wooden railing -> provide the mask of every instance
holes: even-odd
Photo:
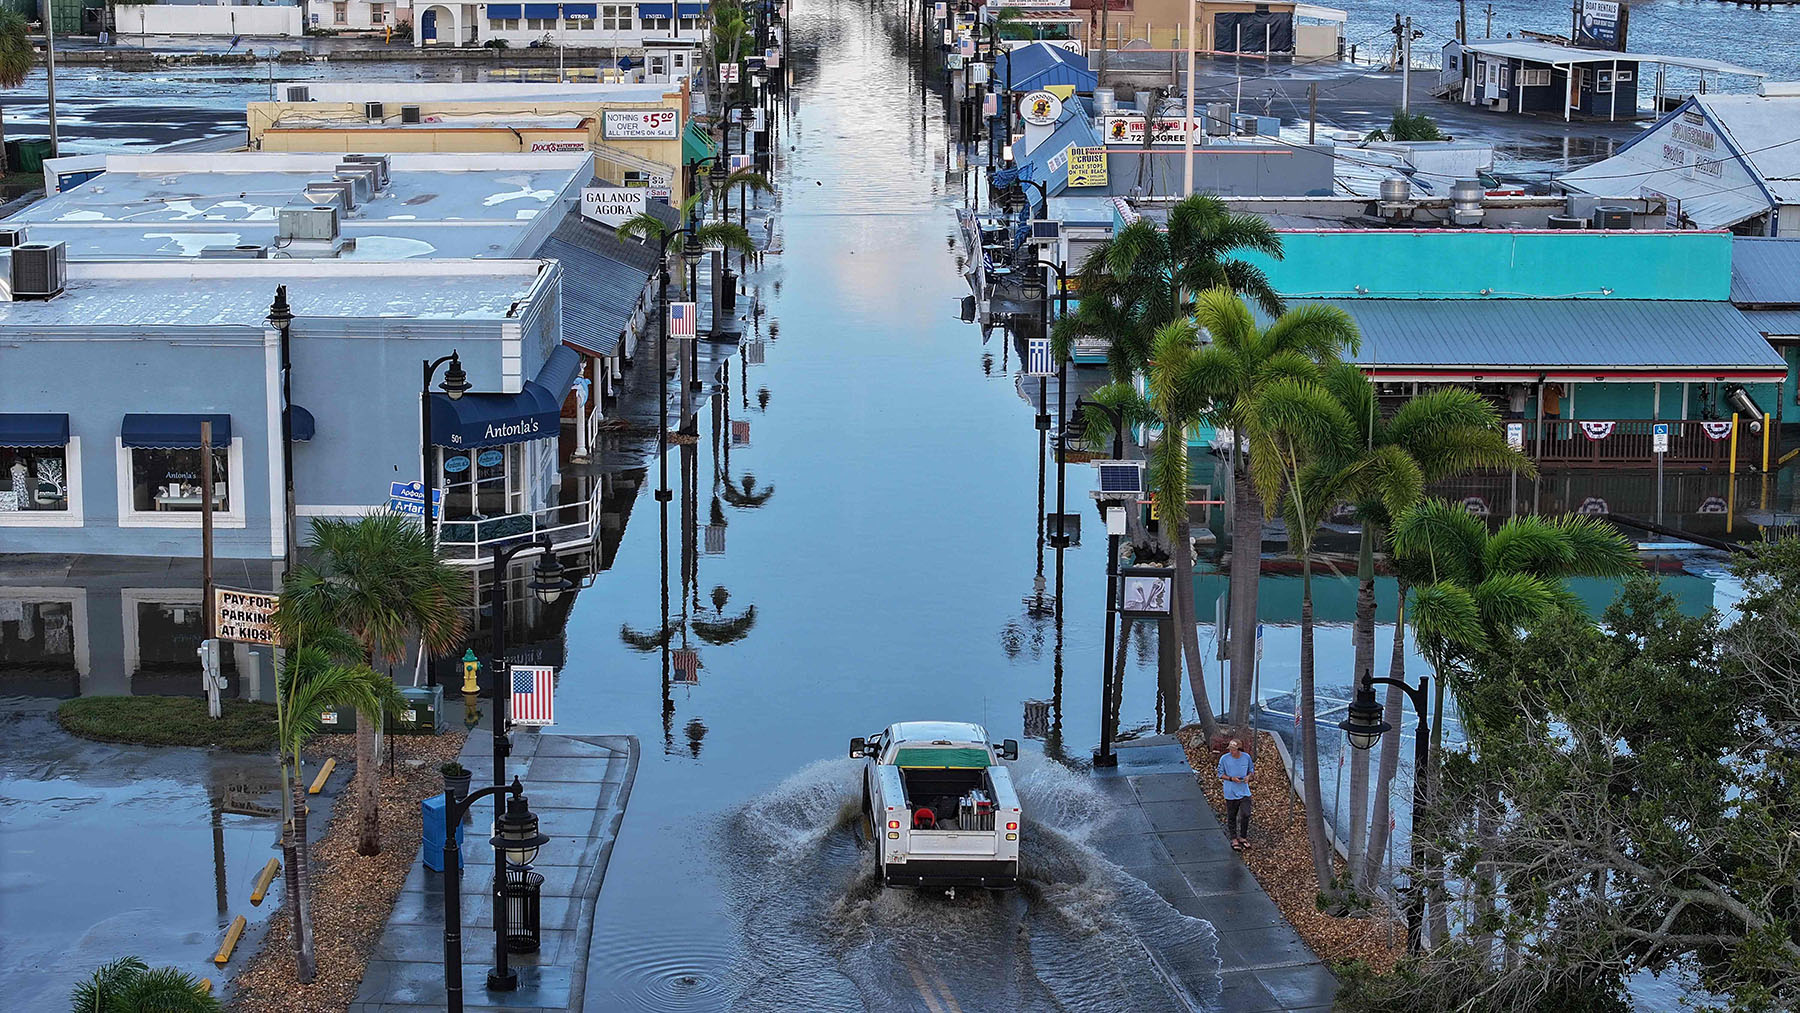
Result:
[[[1543,420],[1541,441],[1537,420],[1521,420],[1524,428],[1524,453],[1543,463],[1595,467],[1635,466],[1655,462],[1653,420],[1643,419],[1598,420]],[[1733,442],[1729,422],[1709,423],[1696,420],[1662,420],[1669,425],[1668,451],[1662,456],[1666,466],[1721,468],[1729,466]],[[1740,419],[1737,433],[1739,466],[1760,463],[1764,435],[1752,432],[1748,424]]]

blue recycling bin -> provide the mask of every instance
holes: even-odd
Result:
[[[426,797],[421,803],[422,827],[422,856],[425,867],[432,871],[443,873],[443,851],[445,840],[444,824],[445,820],[445,797],[442,793]],[[459,859],[461,846],[464,840],[463,826],[459,821],[454,830]]]

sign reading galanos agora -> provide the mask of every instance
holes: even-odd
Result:
[[[272,618],[279,600],[277,593],[214,587],[214,613],[218,639],[270,646],[277,646],[278,635]]]

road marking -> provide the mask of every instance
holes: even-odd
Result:
[[[943,1007],[939,1004],[929,988],[922,974],[910,957],[903,955],[903,959],[917,989],[932,1013],[945,1013]]]
[[[934,964],[931,968],[932,977],[951,1013],[964,1013],[954,999],[950,989],[938,969]]]

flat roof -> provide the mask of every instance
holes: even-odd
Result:
[[[393,120],[373,120],[347,113],[331,116],[294,109],[279,116],[268,126],[270,130],[310,129],[383,131],[391,130],[498,129],[526,128],[535,129],[575,129],[590,121],[593,117],[575,113],[552,114],[508,113],[433,113],[416,123]]]
[[[55,328],[264,326],[275,285],[285,283],[297,318],[454,320],[503,320],[512,318],[519,304],[529,298],[548,265],[543,261],[489,261],[445,260],[375,266],[335,261],[196,260],[151,264],[70,264],[65,292],[53,299],[0,303],[0,333]]]
[[[465,82],[358,81],[292,82],[290,86],[306,86],[310,101],[321,102],[439,103],[465,101],[577,100],[598,103],[659,103],[681,92],[680,84],[514,82],[504,81]]]
[[[332,154],[241,153],[209,158],[197,172],[192,157],[161,155],[108,156],[105,173],[19,211],[6,224],[25,226],[31,241],[63,241],[72,260],[196,257],[204,248],[273,243],[279,208],[298,198],[306,182],[328,179],[343,156]],[[343,259],[406,259],[422,257],[496,258],[518,255],[545,212],[560,217],[592,177],[590,154],[537,153],[502,155],[392,155],[390,185],[339,220],[341,235],[356,242]]]
[[[1531,62],[1555,64],[1603,64],[1615,62],[1650,62],[1705,71],[1737,74],[1760,78],[1770,76],[1766,72],[1707,58],[1647,53],[1618,52],[1585,49],[1526,40],[1502,39],[1469,40],[1461,45],[1463,50]]]

